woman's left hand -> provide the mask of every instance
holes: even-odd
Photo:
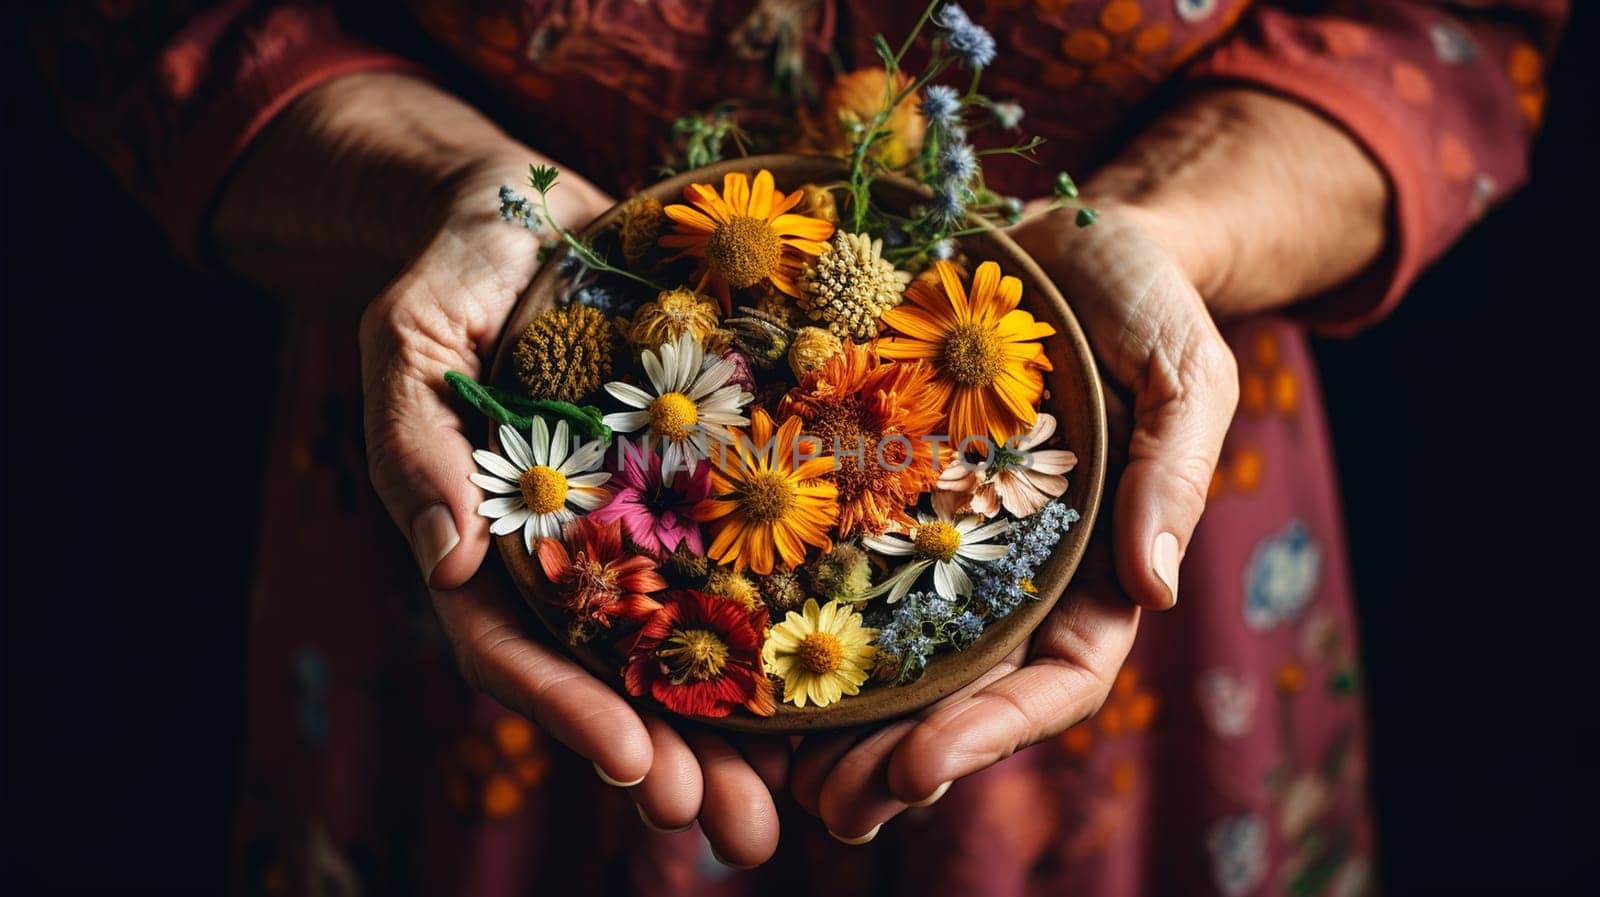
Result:
[[[1177,600],[1179,565],[1200,516],[1214,467],[1238,397],[1235,363],[1189,277],[1148,232],[1172,233],[1140,209],[1108,207],[1093,227],[1078,229],[1067,210],[1040,213],[1016,228],[1012,236],[1042,264],[1076,311],[1109,379],[1106,399],[1112,426],[1114,492],[1107,497],[1110,522],[1096,537],[1068,591],[1026,645],[968,687],[913,717],[878,728],[805,739],[791,768],[791,789],[801,805],[821,818],[836,838],[862,844],[884,823],[911,805],[926,805],[941,796],[949,785],[1091,716],[1099,709],[1134,641],[1141,608],[1167,609]],[[1131,409],[1111,386],[1128,391]]]

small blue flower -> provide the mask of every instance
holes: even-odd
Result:
[[[936,260],[949,260],[955,257],[955,242],[951,239],[946,238],[935,243],[929,250],[930,257]]]
[[[992,104],[990,109],[996,123],[1001,127],[1008,130],[1017,128],[1024,117],[1024,110],[1018,103],[1006,101]]]
[[[573,291],[569,299],[570,303],[588,306],[610,315],[623,315],[630,314],[635,303],[624,299],[605,287],[597,285],[588,285]]]
[[[946,621],[951,615],[954,608],[949,600],[936,594],[931,594],[921,603],[921,609],[925,620],[937,624]]]
[[[1058,501],[1053,501],[1035,513],[1014,523],[1008,537],[1008,550],[1005,556],[982,565],[974,579],[973,604],[986,611],[989,619],[998,619],[1008,614],[1030,596],[1022,589],[1021,580],[1033,578],[1042,564],[1049,558],[1060,538],[1079,517],[1077,512]]]
[[[982,633],[985,625],[981,617],[970,611],[966,611],[954,619],[947,628],[947,635],[952,645],[959,649],[964,649],[974,643]]]
[[[530,231],[538,231],[543,227],[535,205],[529,200],[508,187],[502,185],[499,190],[500,212],[502,220],[519,223]]]
[[[947,129],[958,125],[961,108],[961,100],[959,92],[955,88],[945,85],[935,84],[927,87],[924,92],[924,97],[919,109],[932,125],[941,128]]]
[[[973,22],[964,10],[958,5],[951,3],[941,8],[934,18],[935,23],[946,32],[946,42],[967,69],[979,69],[987,67],[994,60],[997,49],[996,41],[989,31]]]
[[[940,150],[938,162],[941,173],[948,179],[964,184],[968,183],[977,173],[979,164],[977,155],[971,144],[961,143],[951,143]]]
[[[950,227],[960,222],[966,214],[964,195],[966,189],[964,184],[957,182],[947,182],[935,192],[929,212],[936,223],[943,227]]]

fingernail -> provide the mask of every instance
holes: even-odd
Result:
[[[760,864],[746,865],[742,865],[733,863],[723,858],[712,847],[711,851],[713,858],[720,864],[728,868],[739,871],[749,871],[755,869]]]
[[[1179,547],[1177,537],[1169,532],[1161,532],[1155,538],[1152,549],[1153,563],[1153,570],[1156,575],[1168,589],[1172,602],[1176,604],[1179,566]]]
[[[880,823],[865,834],[857,837],[846,837],[834,832],[830,828],[828,832],[830,836],[843,843],[854,846],[864,845],[875,839],[882,827],[882,823]]]
[[[944,782],[937,789],[924,799],[910,803],[909,806],[914,807],[925,807],[933,804],[943,797],[953,784],[952,782]]]
[[[429,579],[437,566],[461,540],[449,508],[440,502],[427,507],[414,518],[411,528],[412,541],[417,559],[425,580]]]
[[[639,784],[644,780],[644,775],[633,781],[621,781],[613,778],[609,775],[600,767],[598,763],[594,763],[593,766],[598,776],[604,783],[613,787],[623,788],[627,788],[635,786]]]
[[[636,803],[636,811],[642,823],[649,829],[655,832],[663,834],[673,834],[685,832],[692,827],[692,823],[676,829],[671,829],[662,827],[655,823],[647,814],[641,804]]]

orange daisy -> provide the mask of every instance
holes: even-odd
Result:
[[[801,418],[806,433],[822,441],[821,449],[833,452],[835,465],[828,475],[838,489],[840,537],[847,537],[858,531],[881,535],[893,522],[908,526],[916,523],[904,510],[935,485],[939,477],[936,462],[937,444],[926,437],[937,434],[945,416],[936,391],[934,368],[921,361],[882,363],[874,346],[846,343],[842,352],[806,374],[779,404],[780,416]]]
[[[1053,369],[1040,340],[1056,333],[1052,326],[1017,308],[1022,294],[1021,281],[1014,276],[1001,276],[999,265],[991,261],[978,266],[968,293],[957,268],[946,260],[933,263],[937,279],[919,278],[906,290],[907,302],[882,314],[882,323],[899,334],[876,340],[878,354],[887,359],[928,361],[936,370],[932,399],[946,412],[952,445],[959,446],[969,437],[987,437],[999,443],[1033,428],[1043,390],[1043,372]]]
[[[693,184],[684,189],[684,198],[691,205],[675,204],[663,209],[674,225],[674,231],[660,237],[660,246],[681,250],[673,259],[692,257],[700,260],[696,290],[710,289],[721,299],[725,311],[731,311],[730,289],[746,289],[765,283],[794,298],[801,294],[796,280],[805,262],[823,253],[835,226],[823,220],[789,212],[803,199],[803,190],[785,194],[775,189],[771,172],[761,169],[752,181],[743,172],[726,173],[721,194],[711,184]]]
[[[801,419],[789,418],[774,432],[774,421],[763,409],[754,412],[749,433],[729,427],[729,442],[717,444],[712,451],[711,496],[697,503],[689,512],[692,519],[709,523],[713,536],[707,554],[718,563],[732,563],[736,570],[748,567],[759,574],[771,574],[778,561],[787,568],[804,562],[807,544],[826,551],[832,545],[827,532],[838,517],[837,488],[823,477],[832,469],[833,458],[814,456],[815,442],[800,440]]]

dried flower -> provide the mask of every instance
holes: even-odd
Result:
[[[864,545],[873,551],[890,557],[905,557],[910,559],[867,593],[869,598],[887,593],[891,605],[906,596],[924,570],[933,567],[935,589],[939,595],[951,599],[964,598],[973,593],[974,584],[966,571],[980,562],[996,560],[1007,553],[1006,547],[988,541],[1008,531],[1010,525],[1006,520],[985,524],[979,515],[954,516],[936,502],[934,515],[919,513],[917,522],[907,535],[870,536],[863,539]]]
[[[566,419],[557,422],[552,432],[542,417],[533,417],[529,441],[511,426],[501,425],[498,432],[504,457],[486,450],[473,451],[474,460],[486,473],[472,473],[468,479],[492,496],[479,505],[478,514],[492,519],[490,534],[503,535],[522,529],[525,548],[532,554],[536,536],[556,536],[577,511],[589,511],[605,503],[610,493],[602,487],[612,475],[597,469],[604,457],[604,444],[598,440],[573,447]]]
[[[785,570],[766,575],[757,575],[754,579],[762,601],[775,612],[785,612],[800,606],[807,596],[796,570]]]
[[[622,469],[608,484],[615,492],[606,504],[590,512],[590,518],[603,522],[620,522],[629,539],[640,548],[658,557],[681,544],[696,553],[704,550],[699,526],[688,516],[688,511],[708,494],[709,486],[709,466],[702,461],[692,469],[681,469],[668,476],[663,473],[661,456],[654,452],[625,451]]]
[[[543,536],[536,547],[541,569],[554,587],[555,599],[573,616],[571,637],[574,642],[586,641],[599,628],[609,628],[614,619],[639,621],[656,612],[661,606],[650,594],[667,588],[667,584],[657,571],[655,558],[627,553],[622,543],[620,526],[616,522],[601,523],[585,516],[572,521],[565,527],[564,540]]]
[[[883,241],[864,234],[852,234],[840,231],[829,240],[829,249],[802,270],[800,281],[801,293],[796,302],[812,321],[826,327],[837,337],[865,340],[878,336],[878,318],[883,312],[900,304],[911,275],[898,270],[881,256]]]
[[[1039,510],[1066,490],[1068,483],[1063,475],[1076,465],[1076,457],[1072,452],[1058,449],[1035,450],[1053,436],[1057,422],[1053,415],[1041,411],[1032,429],[1028,433],[993,448],[989,457],[974,464],[950,466],[941,472],[939,489],[958,494],[973,511],[991,518],[1003,508],[1014,517],[1025,517]]]
[[[500,213],[503,220],[518,223],[530,231],[539,231],[544,227],[536,205],[507,186],[499,187]]]
[[[935,23],[946,32],[945,39],[950,48],[968,69],[984,69],[992,63],[997,51],[995,39],[989,31],[973,22],[961,7],[952,2],[942,7],[934,17]]]
[[[953,142],[943,147],[940,151],[938,159],[940,173],[951,181],[966,185],[978,172],[979,168],[976,152],[970,144]]]
[[[627,660],[623,671],[626,688],[634,696],[649,695],[671,711],[689,716],[724,717],[740,706],[761,717],[773,714],[776,704],[760,658],[764,630],[769,619],[765,608],[750,612],[736,604],[697,591],[673,590],[664,593],[661,607],[650,616],[627,647]]]
[[[881,65],[856,70],[838,77],[825,95],[819,123],[808,128],[807,148],[838,156],[847,156],[863,136],[866,128],[882,111],[891,91],[898,94],[913,82],[909,74],[899,71],[891,89],[886,70]],[[883,126],[885,134],[870,149],[869,158],[890,168],[900,168],[910,163],[922,148],[926,124],[913,93],[900,102],[890,114]]]
[[[972,607],[990,619],[1002,618],[1024,600],[1038,594],[1032,582],[1039,568],[1048,558],[1059,540],[1080,517],[1077,511],[1056,500],[1037,512],[1014,523],[1009,533],[1006,553],[1000,558],[984,564],[979,568],[972,600]]]
[[[639,266],[655,247],[662,230],[667,221],[661,202],[651,197],[637,196],[629,200],[623,207],[618,225],[623,256],[630,266]]]
[[[803,327],[796,331],[788,352],[788,361],[791,370],[798,379],[818,367],[841,352],[843,345],[840,338],[826,330],[815,327]]]
[[[790,611],[784,620],[771,628],[763,652],[766,670],[784,680],[783,700],[804,708],[808,702],[822,708],[836,702],[844,696],[857,694],[874,662],[875,651],[871,643],[878,631],[862,626],[862,617],[848,606],[831,601],[821,606],[814,600],[807,600],[800,612]]]
[[[628,336],[633,345],[642,349],[653,349],[674,342],[686,332],[703,345],[718,328],[719,316],[715,300],[687,288],[681,287],[659,293],[656,299],[642,304],[634,314]]]
[[[853,544],[842,542],[810,565],[811,584],[815,593],[826,600],[854,603],[864,600],[865,594],[871,585],[871,568],[867,553]]]
[[[514,376],[533,398],[575,402],[598,389],[612,370],[614,354],[619,344],[616,329],[604,313],[587,305],[571,304],[544,311],[532,321],[519,337],[512,355]]]
[[[730,568],[718,566],[710,571],[703,589],[705,593],[719,597],[739,605],[747,610],[754,610],[762,606],[763,602],[757,586],[745,575]]]
[[[933,84],[925,88],[923,99],[919,108],[931,123],[943,129],[948,129],[958,124],[962,103],[960,94],[955,88],[940,84]]]
[[[802,201],[796,209],[796,213],[823,220],[838,225],[838,214],[837,203],[831,190],[814,184],[806,184],[801,188],[803,195]]]
[[[770,369],[786,358],[794,334],[784,321],[769,312],[746,306],[742,306],[737,309],[741,316],[726,319],[725,324],[733,333],[733,345],[754,367],[765,370]]]
[[[704,353],[698,341],[685,332],[675,343],[663,344],[657,352],[643,352],[643,362],[653,393],[626,382],[614,381],[604,384],[608,394],[631,409],[606,415],[602,420],[620,434],[644,430],[651,444],[660,443],[664,470],[681,470],[708,456],[707,427],[720,436],[722,428],[749,422],[740,411],[752,398],[750,393],[727,383],[735,368],[732,362],[720,361],[710,367],[702,369]]]

